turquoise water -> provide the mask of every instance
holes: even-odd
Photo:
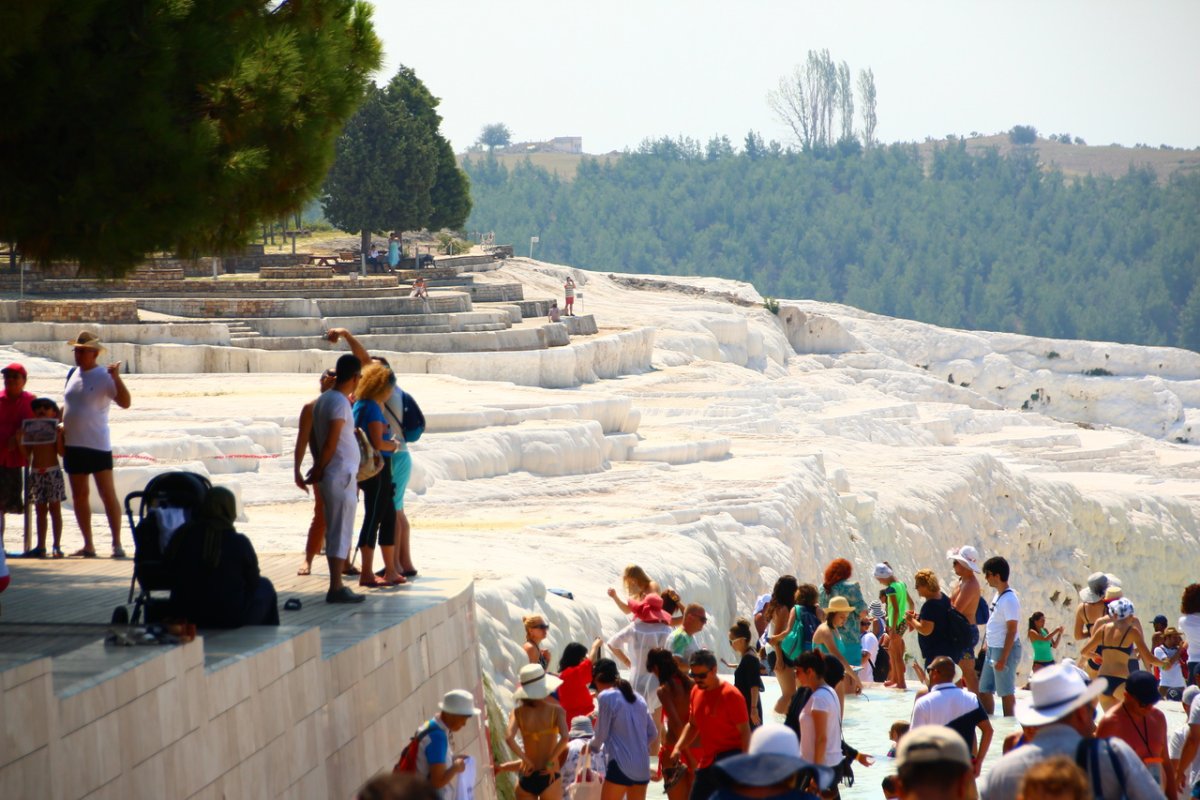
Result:
[[[855,765],[855,786],[841,788],[841,796],[847,800],[855,798],[871,798],[875,800],[882,797],[880,784],[885,776],[894,773],[894,764],[885,756],[891,746],[887,733],[894,720],[910,720],[917,682],[909,680],[910,689],[904,692],[885,688],[878,684],[867,684],[863,694],[856,697],[847,697],[843,725],[843,738],[850,745],[874,758],[876,763],[870,769]],[[1001,756],[1003,738],[1019,729],[1015,719],[995,716],[991,720],[996,733],[983,768],[984,775]],[[770,711],[779,695],[779,688],[774,678],[764,677],[763,707],[769,717],[781,723],[783,718]],[[1174,730],[1184,722],[1180,704],[1163,702],[1159,706],[1167,715],[1169,732]],[[648,797],[660,799],[666,796],[660,782],[649,785]],[[1017,690],[1017,703],[1028,699],[1028,691]]]

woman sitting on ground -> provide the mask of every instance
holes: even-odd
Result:
[[[513,697],[520,703],[509,715],[506,740],[510,748],[522,760],[516,796],[519,800],[532,800],[539,797],[548,800],[561,800],[563,792],[559,769],[560,759],[568,747],[568,729],[565,712],[558,703],[549,698],[551,693],[561,685],[560,680],[546,673],[539,664],[527,664],[519,671],[519,685]]]
[[[535,614],[523,617],[526,640],[521,646],[531,663],[539,664],[544,670],[548,668],[551,656],[550,651],[542,647],[542,643],[548,636],[549,625],[541,615]]]
[[[235,628],[247,625],[280,625],[276,593],[272,583],[260,574],[256,553],[249,539],[235,530],[236,500],[230,489],[216,485],[205,496],[197,517],[180,528],[170,542],[168,554],[172,567],[174,586],[171,593],[171,605],[174,613],[201,628]]]

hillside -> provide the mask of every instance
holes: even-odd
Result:
[[[1131,167],[1148,167],[1154,171],[1159,181],[1164,182],[1174,173],[1194,174],[1200,170],[1200,149],[1186,150],[1168,150],[1119,146],[1069,145],[1040,138],[1032,148],[1045,169],[1059,169],[1067,178],[1088,175],[1119,177],[1127,173]],[[573,180],[580,164],[585,158],[607,163],[621,158],[622,153],[592,154],[545,153],[516,153],[498,152],[493,155],[499,163],[510,169],[528,159],[534,165],[566,180]],[[977,156],[994,147],[1004,156],[1016,149],[1006,134],[965,138],[967,152]],[[946,145],[946,140],[931,140],[917,145],[928,164],[935,148]],[[483,156],[479,152],[458,155],[460,163],[468,156],[475,160]]]
[[[1118,177],[1126,174],[1131,167],[1152,169],[1162,184],[1174,173],[1195,174],[1200,171],[1200,149],[1186,150],[1170,150],[1125,147],[1117,145],[1100,146],[1065,144],[1040,138],[1032,147],[1044,169],[1058,169],[1067,177],[1078,177],[1088,175]],[[1008,155],[1018,148],[1012,144],[1007,134],[965,138],[967,152],[978,156],[993,148],[998,150],[1001,155]],[[946,146],[946,139],[918,144],[920,150],[928,164],[936,147]]]

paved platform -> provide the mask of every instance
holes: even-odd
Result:
[[[13,583],[0,597],[0,672],[39,658],[55,658],[55,693],[70,692],[113,671],[139,664],[162,646],[105,647],[113,609],[127,602],[134,562],[100,557],[95,559],[9,559]],[[461,592],[470,579],[464,575],[422,575],[405,585],[380,589],[357,588],[357,578],[348,578],[346,583],[369,598],[358,605],[329,605],[324,600],[329,575],[324,558],[318,558],[309,577],[295,574],[303,559],[300,554],[261,554],[260,571],[274,583],[279,598],[281,625],[278,629],[257,627],[238,630],[202,632],[206,668],[214,669],[244,653],[268,646],[308,628],[320,628],[322,656],[326,658],[349,646]],[[292,611],[282,610],[285,600],[299,598],[302,608]]]
[[[300,554],[260,554],[260,568],[276,585],[281,599],[298,598],[303,608],[281,614],[282,625],[204,632],[188,644],[122,646],[104,643],[113,608],[127,601],[133,562],[107,559],[11,560],[12,584],[0,599],[0,797],[119,798],[142,797],[219,798],[242,797],[299,798],[347,797],[371,775],[391,767],[415,725],[436,712],[439,699],[450,688],[467,688],[482,706],[472,582],[467,574],[422,576],[406,586],[367,591],[366,602],[349,606],[324,603],[327,575],[322,560],[312,576],[296,576]],[[482,726],[474,725],[458,733],[459,748],[485,765],[489,756]],[[490,770],[478,772],[476,798],[495,800]]]

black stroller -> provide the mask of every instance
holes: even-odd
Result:
[[[168,609],[168,600],[153,598],[153,591],[168,592],[172,589],[172,573],[164,552],[171,535],[196,515],[211,485],[207,478],[195,473],[179,471],[160,474],[152,478],[142,491],[130,492],[125,499],[125,507],[135,548],[133,563],[134,568],[128,602],[133,604],[132,617],[125,605],[114,608],[112,624],[137,624],[144,613],[146,624],[161,622]],[[135,521],[133,506],[136,501],[139,505]]]

